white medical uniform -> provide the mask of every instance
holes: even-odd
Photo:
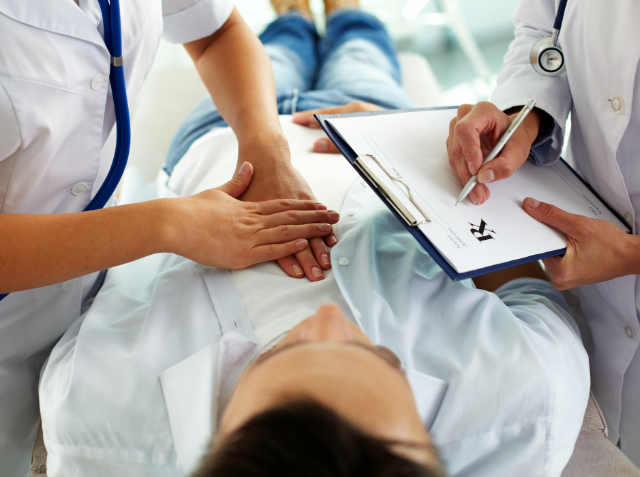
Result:
[[[566,117],[570,112],[572,125],[567,153],[568,159],[611,207],[627,220],[637,234],[640,211],[640,80],[638,69],[640,58],[640,3],[634,0],[607,2],[599,0],[568,0],[559,40],[566,58],[566,75],[547,79],[534,71],[529,62],[529,51],[536,40],[551,33],[558,4],[555,0],[522,0],[514,16],[516,37],[509,49],[491,100],[501,109],[523,104],[532,97],[537,101],[536,106],[549,114],[555,121],[554,127],[535,143],[534,154],[538,163],[551,163],[558,158],[562,147]],[[604,413],[609,429],[609,437],[616,443],[620,437],[622,450],[640,466],[640,358],[637,351],[640,340],[638,309],[640,305],[640,283],[635,276],[626,276],[599,284],[579,287],[581,306],[591,336],[584,339],[590,357],[593,392]]]
[[[102,18],[97,0],[80,0],[79,7],[72,0],[0,0],[0,165],[0,212],[47,214],[81,212],[100,187],[110,167],[115,147],[114,108],[108,81],[110,57],[103,41]],[[37,289],[13,293],[0,302],[0,473],[7,477],[28,475],[28,460],[36,429],[38,414],[36,391],[38,372],[52,345],[80,315],[82,303],[95,281],[97,274]],[[185,43],[210,35],[224,23],[233,8],[233,0],[132,0],[121,2],[122,38],[126,86],[130,104],[134,102],[153,62],[161,35],[170,42]]]
[[[421,417],[452,476],[559,476],[573,451],[585,411],[589,387],[587,356],[561,293],[545,281],[521,279],[504,286],[497,295],[474,289],[472,281],[452,282],[369,189],[358,179],[347,192],[337,230],[339,242],[332,250],[332,268],[325,281],[314,283],[287,278],[274,262],[235,272],[201,266],[174,255],[156,255],[112,269],[88,314],[76,322],[55,347],[41,379],[40,393],[49,477],[187,476],[199,463],[222,411],[243,370],[272,340],[315,311],[317,297],[304,289],[315,289],[324,299],[339,302],[348,316],[375,342],[389,346],[400,358],[409,378]],[[238,148],[223,137],[233,133],[227,128],[200,138],[174,171],[169,185],[184,194],[223,182],[233,170]],[[314,176],[325,174],[327,160],[339,162],[354,176],[342,157],[315,155],[315,170],[297,160],[300,149],[291,140],[291,127],[312,135],[308,129],[285,124],[295,166],[318,174],[305,174],[320,201],[332,203],[326,191],[346,195],[333,181],[321,191]],[[223,169],[228,172],[216,182],[197,186],[198,171],[213,171],[211,178]],[[218,170],[212,151],[228,156],[226,166]]]

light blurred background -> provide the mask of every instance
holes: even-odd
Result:
[[[513,36],[513,24],[511,18],[519,0],[361,0],[361,8],[377,16],[388,28],[398,50],[414,52],[426,57],[446,97],[452,100],[451,104],[488,99],[492,86],[492,81],[500,68],[503,57]],[[269,0],[236,0],[236,5],[251,28],[258,34],[276,17]],[[154,66],[155,70],[179,66],[190,67],[190,61],[181,46],[169,44],[163,41]],[[318,28],[322,32],[324,25],[324,5],[322,0],[309,0]]]

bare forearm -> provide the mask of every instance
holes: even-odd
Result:
[[[283,154],[278,148],[287,146],[279,121],[276,102],[275,83],[270,61],[260,41],[251,31],[235,8],[230,17],[220,30],[209,38],[196,41],[185,45],[217,108],[236,134],[241,150],[248,144],[257,144],[266,149],[265,156]],[[254,159],[254,166],[259,166]]]
[[[158,200],[144,203],[120,206],[89,212],[47,215],[35,214],[0,214],[0,294],[49,285],[122,264],[164,250],[168,236],[167,215],[170,206],[168,201]]]

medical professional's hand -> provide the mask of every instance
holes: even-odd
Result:
[[[248,189],[239,197],[240,200],[256,202],[275,199],[294,199],[315,201],[314,194],[306,181],[298,171],[291,165],[288,143],[285,138],[283,142],[263,142],[253,141],[246,145],[240,144],[239,160],[249,161],[253,163],[252,158],[256,159],[254,174]],[[306,275],[309,280],[316,281],[324,279],[324,271],[331,267],[329,247],[333,246],[338,242],[335,233],[331,229],[322,234],[323,238],[311,238],[307,247],[296,253],[279,259],[278,264],[288,275],[294,278],[302,278]]]
[[[525,211],[534,218],[563,232],[568,236],[567,252],[562,256],[548,258],[543,261],[555,288],[562,290],[586,284],[598,283],[622,276],[639,273],[640,256],[640,236],[626,234],[614,225],[607,221],[571,214],[552,205],[541,202],[531,198],[526,198],[523,203]]]
[[[477,172],[479,184],[470,192],[469,197],[474,204],[482,204],[489,198],[490,192],[485,184],[507,178],[526,161],[532,144],[537,137],[540,123],[539,111],[534,109],[515,132],[497,157],[482,167],[482,162],[489,154],[499,139],[522,108],[513,108],[507,114],[488,102],[481,102],[475,105],[463,104],[458,108],[456,117],[451,120],[449,127],[449,135],[446,142],[450,165],[459,181],[464,185]]]
[[[245,163],[231,181],[215,189],[210,189],[192,196],[171,201],[173,215],[170,220],[172,227],[169,251],[206,265],[234,269],[244,268],[256,263],[278,259],[300,252],[308,247],[307,238],[321,237],[331,232],[331,225],[338,221],[339,215],[313,200],[272,200],[260,203],[237,200],[247,189],[252,179],[253,168],[250,163]]]
[[[294,123],[313,128],[320,128],[320,126],[314,117],[314,114],[339,114],[359,112],[366,112],[384,109],[374,104],[361,101],[355,101],[345,105],[306,111],[293,114],[293,121]],[[322,138],[315,141],[313,145],[313,151],[320,153],[339,153],[339,151],[330,139],[326,138]]]

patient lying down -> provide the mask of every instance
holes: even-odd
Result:
[[[348,475],[442,475],[441,465],[418,413],[410,386],[402,370],[400,359],[386,347],[374,345],[356,325],[346,320],[338,305],[322,305],[318,311],[288,332],[277,346],[263,354],[242,375],[222,417],[213,451],[198,475],[307,475],[310,469],[324,469],[327,475],[341,475],[340,469],[346,469]]]
[[[588,361],[562,295],[545,281],[526,277],[504,284],[493,293],[475,288],[473,281],[452,282],[339,156],[309,153],[310,145],[323,133],[291,123],[291,116],[280,117],[289,141],[294,162],[322,202],[340,211],[342,218],[336,229],[339,242],[331,250],[331,266],[321,281],[298,280],[287,276],[274,262],[236,271],[204,267],[176,255],[156,255],[111,270],[91,309],[61,338],[43,372],[40,390],[44,436],[48,454],[48,476],[148,476],[320,476],[559,475],[571,455],[582,421],[589,391]],[[220,127],[198,140],[174,169],[163,194],[189,194],[222,184],[233,172],[238,149],[232,131]]]

